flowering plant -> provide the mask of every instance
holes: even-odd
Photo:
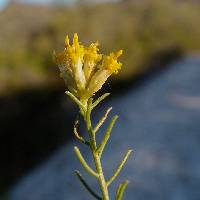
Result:
[[[95,165],[95,171],[88,165],[78,147],[76,145],[74,148],[75,153],[80,162],[87,171],[98,180],[98,183],[102,194],[100,196],[93,191],[82,176],[79,171],[75,172],[81,182],[94,198],[100,200],[110,200],[108,188],[119,174],[122,168],[132,151],[133,150],[128,150],[115,172],[107,181],[105,177],[102,166],[101,159],[102,154],[118,116],[114,116],[109,125],[101,143],[97,145],[96,136],[97,132],[103,124],[112,108],[108,109],[105,114],[95,126],[92,125],[91,118],[91,113],[94,108],[110,94],[106,93],[94,101],[92,98],[98,90],[100,90],[102,86],[113,73],[118,73],[122,65],[117,59],[122,55],[122,49],[116,53],[110,53],[110,55],[105,55],[99,54],[98,42],[90,44],[89,47],[84,47],[78,40],[78,35],[74,33],[73,44],[70,45],[68,35],[65,40],[65,49],[60,53],[54,53],[55,62],[56,62],[60,70],[60,75],[64,80],[67,86],[68,90],[66,93],[78,106],[87,128],[89,139],[87,140],[79,134],[77,128],[79,121],[76,121],[74,127],[74,133],[76,138],[82,143],[88,146],[92,154]],[[115,200],[122,200],[124,191],[128,184],[128,180],[120,184],[116,192]]]

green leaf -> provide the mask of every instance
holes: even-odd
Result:
[[[107,142],[110,137],[111,132],[113,127],[115,123],[118,118],[118,117],[116,114],[111,121],[106,132],[102,141],[97,150],[99,154],[100,155],[101,155],[104,149],[106,144],[107,144]]]
[[[79,106],[79,108],[85,112],[86,110],[85,106],[79,101],[79,99],[70,92],[68,91],[64,92]]]
[[[80,181],[86,189],[87,191],[88,189],[88,191],[92,196],[98,200],[102,200],[102,198],[94,192],[84,179],[80,172],[77,170],[75,172]]]
[[[121,171],[125,163],[130,155],[132,151],[133,150],[128,150],[128,152],[127,152],[122,160],[119,165],[114,174],[107,182],[107,186],[109,186],[115,179],[119,174]]]
[[[76,145],[74,148],[75,154],[76,152],[77,157],[84,168],[92,175],[97,178],[100,176],[87,164],[87,163],[83,157],[78,147]]]
[[[127,179],[126,181],[119,185],[118,189],[117,190],[115,200],[122,200],[124,192],[129,183],[129,182]]]
[[[112,109],[112,107],[110,107],[106,112],[104,116],[100,119],[98,123],[94,129],[94,133],[96,133],[103,124],[107,118],[108,115]]]
[[[93,103],[92,108],[93,109],[102,101],[108,96],[110,95],[110,93],[106,93],[101,96]]]
[[[89,146],[90,146],[90,143],[87,141],[81,136],[80,135],[77,130],[77,125],[79,124],[79,120],[76,120],[74,126],[74,133],[77,139],[81,142]]]

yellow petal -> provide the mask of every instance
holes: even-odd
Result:
[[[116,53],[110,53],[110,55],[108,56],[104,56],[103,58],[103,62],[101,66],[101,68],[107,69],[108,70],[112,73],[113,73],[117,74],[120,69],[121,69],[122,63],[117,60],[122,54],[124,52],[121,50]]]
[[[86,81],[84,73],[82,67],[83,63],[82,65],[81,59],[78,59],[78,61],[76,65],[76,66],[73,67],[74,76],[77,86],[77,87],[80,91],[84,90],[86,85]]]
[[[65,39],[65,44],[66,48],[70,46],[70,44],[69,39],[68,34]]]
[[[84,73],[87,81],[89,80],[91,76],[93,71],[94,71],[96,64],[102,59],[102,55],[98,53],[99,49],[98,50],[98,45],[99,45],[97,41],[96,43],[92,43],[89,47],[85,48],[84,61]]]
[[[101,89],[103,85],[111,74],[109,70],[104,69],[100,69],[92,76],[88,86],[86,89],[85,94],[86,97],[89,98],[93,95],[99,90]]]

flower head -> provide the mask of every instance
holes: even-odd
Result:
[[[54,54],[55,61],[59,68],[61,76],[64,80],[69,90],[77,97],[82,101],[86,101],[99,90],[111,74],[116,73],[121,69],[122,63],[118,62],[118,58],[122,55],[122,49],[116,53],[110,53],[110,55],[105,55],[99,54],[98,42],[90,44],[88,47],[84,47],[78,40],[78,36],[75,32],[73,39],[73,42],[70,46],[70,41],[68,36],[66,36],[65,43],[65,47],[63,52]]]
[[[120,57],[122,55],[123,51],[121,50],[116,53],[112,53],[114,52],[110,53],[110,55],[108,56],[104,56],[102,66],[100,67],[107,69],[112,73],[113,73],[117,74],[120,69],[121,69],[122,63],[117,61],[118,57]]]
[[[99,51],[98,47],[99,43],[97,41],[96,43],[92,43],[90,46],[85,48],[84,63],[84,72],[87,82],[90,79],[95,69],[95,66],[100,62],[102,58],[102,54],[99,54],[98,51]]]

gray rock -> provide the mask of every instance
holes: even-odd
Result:
[[[173,64],[169,69],[145,84],[143,87],[136,91],[132,90],[122,94],[122,96],[107,102],[107,106],[113,105],[113,113],[118,113],[120,117],[117,124],[114,128],[111,139],[107,147],[103,157],[104,166],[107,176],[111,175],[114,169],[127,149],[134,148],[134,154],[127,163],[120,176],[111,187],[111,193],[113,194],[120,180],[129,179],[131,182],[126,192],[124,199],[151,200],[200,200],[200,134],[200,58],[193,56],[179,61]],[[73,143],[57,151],[50,159],[34,170],[24,178],[14,187],[10,193],[10,200],[78,200],[93,199],[80,184],[73,173],[74,169],[79,169],[93,188],[97,187],[96,180],[86,173],[75,157],[73,151]],[[91,163],[91,156],[86,147],[79,145],[87,160]],[[96,112],[98,117],[104,112]]]

